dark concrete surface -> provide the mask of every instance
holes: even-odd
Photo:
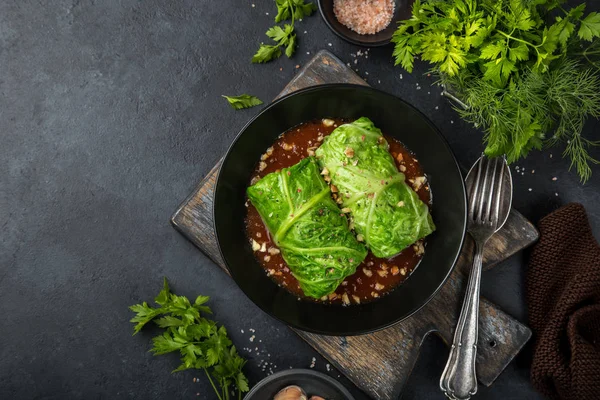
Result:
[[[0,333],[0,399],[211,399],[215,398],[203,376],[192,372],[169,373],[178,364],[175,356],[152,357],[148,352],[153,330],[131,337],[129,305],[153,298],[166,275],[179,295],[209,294],[216,319],[226,325],[239,348],[252,347],[246,371],[253,385],[270,370],[308,367],[315,356],[317,370],[327,371],[326,362],[287,328],[258,310],[241,292],[235,284],[169,225],[169,216],[226,149],[238,131],[258,109],[234,112],[220,96],[250,93],[269,101],[294,76],[296,64],[303,65],[318,49],[327,48],[349,63],[358,48],[341,41],[327,29],[317,14],[297,24],[300,46],[293,60],[282,59],[266,65],[251,65],[249,60],[273,19],[274,3],[267,0],[223,0],[180,0],[176,1],[94,0],[53,1],[1,0],[0,5]],[[389,48],[373,50],[353,65],[374,87],[390,91],[415,104],[438,125],[465,166],[471,164],[482,149],[480,133],[461,122],[420,64],[413,75],[392,66]],[[600,236],[600,167],[587,185],[582,186],[560,156],[561,148],[534,154],[516,165],[526,169],[525,175],[515,174],[515,207],[534,221],[565,203],[577,200],[586,206],[596,233]],[[524,255],[520,254],[483,276],[483,293],[521,321],[527,320],[523,298]],[[437,385],[448,351],[439,340],[430,338],[402,396],[406,399],[443,399]],[[528,382],[527,351],[506,369],[492,388],[480,387],[479,399],[540,399]],[[591,121],[585,132],[598,138],[599,123]],[[341,381],[361,399],[366,398],[342,377]],[[258,366],[262,359],[271,363],[265,372]],[[256,341],[249,343],[250,328],[255,329]]]

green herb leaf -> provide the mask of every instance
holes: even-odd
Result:
[[[579,30],[578,35],[582,40],[592,41],[594,37],[600,37],[600,14],[592,11],[586,18],[581,21],[581,25]]]
[[[251,95],[244,94],[237,96],[227,96],[223,95],[222,97],[226,98],[229,103],[234,109],[238,110],[252,107],[263,104],[261,100],[256,97]],[[184,304],[183,307],[187,307]]]
[[[285,53],[288,58],[291,58],[295,51],[296,41],[296,36],[295,34],[291,36],[290,35],[289,42],[286,48]]]
[[[296,21],[312,14],[316,9],[315,3],[305,3],[304,0],[276,0],[277,12],[274,22],[278,23],[287,20],[291,20],[291,24],[285,24],[284,28],[277,26],[270,28],[265,34],[277,43],[276,45],[269,45],[261,44],[257,52],[252,59],[252,63],[266,63],[281,56],[283,47],[288,58],[293,56],[297,42],[294,27]]]
[[[228,336],[226,330],[222,325],[219,329],[215,322],[204,318],[200,315],[200,311],[210,314],[210,309],[204,305],[208,300],[208,296],[198,296],[193,304],[185,297],[170,293],[166,278],[163,289],[155,299],[163,307],[154,309],[144,302],[130,307],[137,314],[131,321],[135,323],[134,334],[138,332],[142,326],[158,315],[165,314],[164,316],[155,320],[156,324],[165,330],[162,334],[153,338],[151,352],[155,355],[170,353],[178,351],[181,357],[181,363],[173,372],[181,371],[193,368],[204,369],[211,378],[212,383],[216,382],[220,388],[214,387],[218,397],[223,400],[230,400],[230,385],[236,385],[239,399],[242,393],[249,391],[248,382],[242,371],[245,360],[238,355],[236,350]]]
[[[257,52],[252,59],[252,63],[265,63],[270,61],[281,56],[281,50],[279,45],[269,45],[261,44]]]

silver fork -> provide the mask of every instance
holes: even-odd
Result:
[[[449,358],[440,380],[440,387],[447,397],[454,400],[467,400],[477,392],[476,363],[478,332],[478,319],[483,250],[488,239],[503,226],[508,216],[512,199],[512,182],[509,169],[503,156],[491,159],[482,156],[472,168],[467,177],[467,187],[469,191],[468,218],[468,232],[473,237],[475,244],[475,255],[461,312],[454,336]]]

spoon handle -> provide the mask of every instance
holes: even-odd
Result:
[[[455,332],[449,358],[440,380],[440,387],[447,397],[454,400],[467,400],[477,392],[476,361],[478,334],[478,327],[480,284],[482,269],[482,261],[484,242],[476,241],[476,251],[464,301],[458,323]]]

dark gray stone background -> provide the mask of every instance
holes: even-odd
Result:
[[[238,348],[252,347],[246,371],[253,385],[267,374],[258,365],[261,360],[269,361],[273,370],[308,367],[315,356],[317,370],[326,371],[326,361],[288,329],[256,308],[229,278],[170,226],[169,216],[222,155],[242,126],[261,108],[236,112],[219,96],[251,93],[265,100],[272,99],[314,53],[325,47],[348,63],[359,48],[345,43],[331,33],[317,14],[297,24],[300,45],[293,60],[283,58],[267,65],[250,65],[250,58],[272,22],[275,6],[273,0],[249,0],[107,1],[81,0],[65,1],[1,0],[0,5],[0,312],[0,399],[104,399],[215,398],[203,375],[194,372],[170,373],[177,365],[177,356],[153,357],[149,352],[152,329],[133,337],[129,305],[153,298],[160,288],[163,275],[169,278],[175,291],[188,296],[209,295],[216,319],[227,326]],[[427,114],[443,132],[463,165],[470,165],[482,150],[480,133],[461,122],[420,64],[412,75],[392,65],[390,47],[370,51],[369,59],[361,58],[355,68],[373,85],[401,96]],[[533,154],[517,165],[526,169],[525,175],[515,174],[514,206],[534,221],[567,202],[578,201],[586,206],[596,233],[600,233],[600,167],[587,185],[581,185],[557,149]],[[523,297],[524,257],[522,253],[483,275],[483,293],[521,321],[527,320]],[[409,399],[443,399],[437,384],[448,352],[439,339],[429,338],[402,398]],[[506,369],[491,388],[480,387],[479,399],[540,399],[528,382],[528,350]],[[599,123],[593,121],[585,128],[588,136],[598,138]],[[367,398],[342,377],[341,381],[361,399]],[[249,343],[250,328],[255,329],[256,341]]]

